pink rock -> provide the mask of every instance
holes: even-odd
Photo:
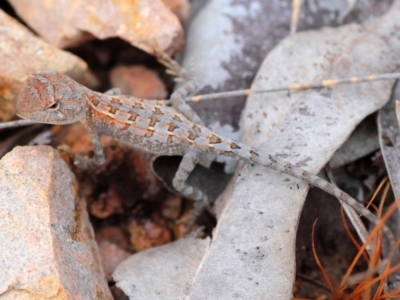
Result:
[[[119,66],[113,69],[110,73],[110,77],[111,85],[121,90],[121,94],[128,95],[132,95],[136,97],[142,98],[155,99],[164,99],[167,95],[166,87],[159,77],[155,71],[141,65],[137,65],[128,67],[124,66]]]
[[[0,278],[0,295],[5,299],[112,299],[101,265],[97,245],[94,239],[93,231],[89,222],[84,201],[80,200],[77,194],[77,186],[73,175],[56,150],[47,146],[36,147],[17,147],[0,161]]]
[[[104,39],[114,37],[120,37],[135,46],[151,53],[154,45],[159,49],[172,55],[180,50],[183,45],[183,30],[178,19],[166,6],[161,0],[112,1],[94,0],[61,0],[55,1],[21,0],[10,0],[10,3],[20,17],[49,42],[61,48],[76,46],[89,39],[93,38]]]

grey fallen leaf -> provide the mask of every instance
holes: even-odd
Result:
[[[50,129],[48,129],[35,136],[28,144],[29,146],[38,145],[47,145],[51,143],[51,133]]]
[[[199,83],[198,93],[205,93],[248,88],[256,73],[258,68],[268,51],[284,37],[289,34],[289,28],[285,26],[290,18],[290,9],[284,9],[284,5],[289,7],[291,0],[279,1],[272,1],[254,0],[248,1],[214,0],[208,2],[189,23],[183,65],[186,69],[190,69],[194,64],[195,75]],[[209,103],[197,102],[193,106],[207,126],[214,126],[218,132],[218,127],[228,124],[238,131],[238,124],[245,101],[245,97],[238,97],[230,99],[218,99]]]
[[[198,239],[194,237],[186,237],[169,244],[149,249],[133,255],[119,265],[113,274],[113,278],[116,282],[117,286],[123,290],[126,295],[131,299],[147,299],[151,300],[162,299],[170,299],[183,300],[189,293],[192,282],[195,281],[197,269],[205,255],[210,243],[210,238]]]
[[[378,134],[376,124],[376,119],[375,115],[368,117],[359,124],[354,131],[341,147],[337,150],[333,156],[330,161],[330,166],[333,168],[337,168],[347,164],[363,157],[379,149],[379,145]]]

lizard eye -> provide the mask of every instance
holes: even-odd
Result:
[[[60,106],[60,102],[55,102],[51,104],[44,109],[48,110],[58,110]]]

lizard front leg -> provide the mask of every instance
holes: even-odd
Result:
[[[104,151],[101,144],[99,134],[89,126],[83,123],[89,132],[91,136],[92,145],[94,154],[94,156],[90,158],[84,157],[74,154],[68,146],[64,145],[57,148],[61,150],[67,152],[70,157],[71,157],[73,161],[76,166],[82,169],[92,169],[96,168],[100,166],[105,162],[105,158]]]

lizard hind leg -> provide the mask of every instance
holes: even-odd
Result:
[[[199,151],[195,149],[189,149],[184,155],[172,182],[174,189],[184,196],[190,199],[195,200],[195,208],[190,222],[189,227],[193,224],[197,217],[199,216],[203,209],[209,205],[208,198],[206,194],[198,188],[188,185],[186,182],[190,174],[194,169],[200,158]]]
[[[203,201],[208,203],[208,197],[200,190],[194,187],[187,185],[186,182],[190,174],[194,169],[200,158],[198,150],[193,149],[189,149],[184,155],[172,182],[175,189],[184,196],[193,200],[198,201]]]

